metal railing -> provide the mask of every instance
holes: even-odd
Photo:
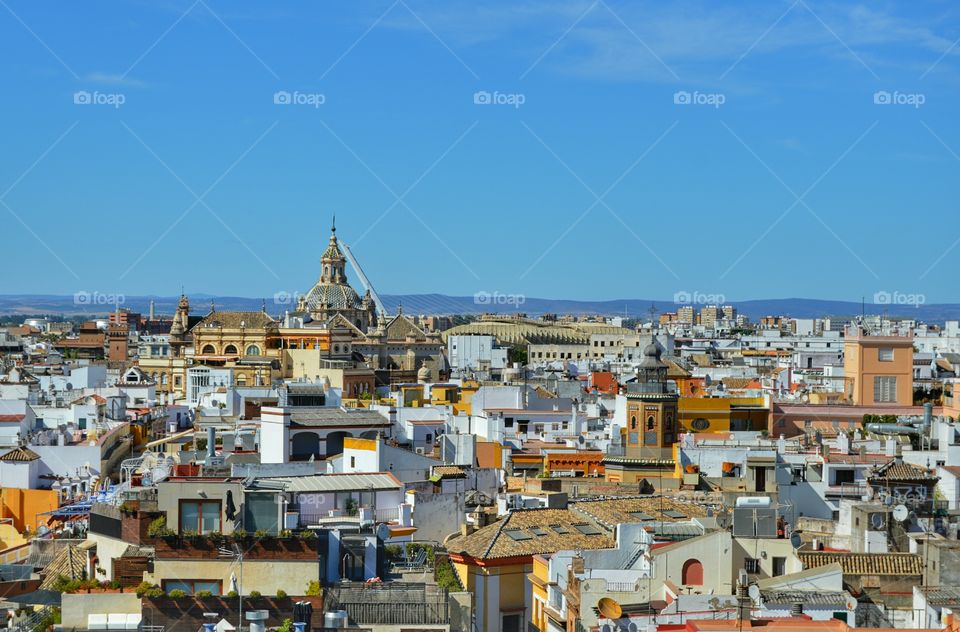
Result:
[[[33,612],[25,618],[9,628],[13,632],[33,632],[43,619],[53,612],[53,606],[46,606]]]

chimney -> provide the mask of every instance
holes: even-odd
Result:
[[[895,457],[897,453],[897,447],[896,440],[891,437],[887,437],[885,444],[885,455],[889,457]]]
[[[584,573],[584,559],[579,555],[571,559],[571,571],[575,573]]]
[[[213,458],[216,454],[215,446],[216,432],[215,428],[211,426],[207,430],[207,457],[208,461]]]
[[[148,320],[153,321],[155,317],[155,305],[154,300],[150,300],[149,305],[149,313]]]

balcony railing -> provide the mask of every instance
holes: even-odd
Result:
[[[367,514],[372,521],[378,523],[395,521],[399,519],[399,507],[384,507],[370,510],[365,509],[357,511],[351,515],[346,515],[343,510],[313,511],[299,511],[299,519],[298,526],[302,528],[330,523],[359,522],[361,518],[361,511]],[[298,512],[295,508],[290,512]]]

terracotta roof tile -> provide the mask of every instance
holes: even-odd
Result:
[[[41,458],[39,455],[28,448],[24,447],[18,447],[0,456],[0,461],[11,462],[30,462]]]
[[[928,480],[936,478],[930,475],[925,469],[913,464],[894,459],[874,470],[869,476],[869,480],[884,481],[903,481]]]
[[[690,503],[684,503],[669,497],[651,496],[639,496],[637,497],[619,497],[607,499],[576,501],[569,503],[575,511],[587,515],[610,529],[621,523],[634,523],[646,520],[645,515],[658,522],[676,522],[685,521],[691,518],[706,516],[706,507]]]
[[[611,548],[615,545],[611,536],[579,514],[569,509],[532,509],[513,511],[500,521],[482,528],[470,535],[453,537],[446,545],[447,550],[454,554],[463,554],[481,560],[510,557],[520,557],[552,553],[560,550],[577,549],[598,549]]]
[[[48,590],[53,588],[59,576],[63,576],[69,579],[84,579],[86,574],[86,553],[82,551],[76,546],[69,545],[60,549],[43,571],[43,580],[38,588]]]
[[[813,568],[839,562],[845,575],[876,575],[917,576],[922,575],[923,569],[922,559],[919,555],[908,553],[860,553],[838,552],[808,551],[797,551],[804,568]]]

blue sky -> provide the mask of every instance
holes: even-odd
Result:
[[[0,293],[74,293],[172,294],[179,291],[256,297],[305,290],[314,282],[332,218],[380,292],[471,294],[482,291],[562,298],[670,297],[679,291],[721,294],[728,299],[803,297],[856,300],[880,291],[924,294],[926,302],[956,302],[954,262],[960,257],[958,212],[960,57],[960,6],[946,1],[908,3],[543,1],[232,2],[209,0],[61,3],[0,1],[0,63],[4,80],[0,196],[6,263],[18,271],[0,278]],[[476,92],[489,92],[492,103],[475,103]],[[274,103],[279,91],[298,103]]]

